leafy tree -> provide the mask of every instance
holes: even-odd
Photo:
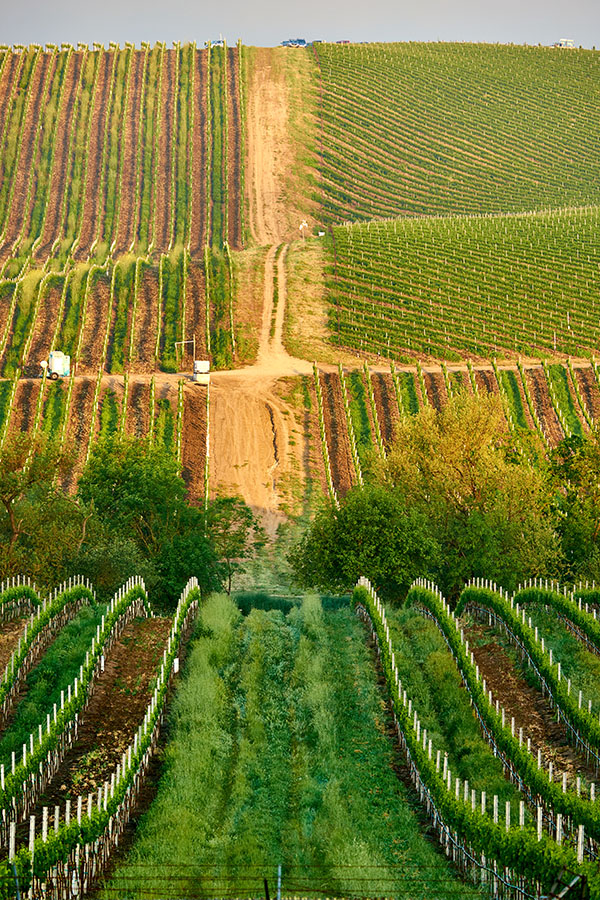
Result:
[[[427,520],[419,510],[407,507],[399,495],[380,485],[368,485],[350,491],[338,509],[332,504],[320,511],[309,529],[290,555],[290,561],[297,580],[302,587],[314,587],[328,591],[350,591],[361,574],[368,577],[385,599],[397,599],[405,595],[413,579],[428,572],[439,550],[428,529]]]
[[[397,432],[393,450],[379,468],[380,481],[401,496],[407,506],[420,510],[427,518],[431,535],[444,551],[432,572],[448,595],[456,595],[466,580],[474,576],[490,577],[510,589],[520,580],[531,575],[557,573],[561,558],[550,495],[542,472],[515,452],[499,400],[493,396],[478,397],[460,393],[439,412],[427,407],[416,416],[404,419]]]
[[[600,580],[600,432],[597,428],[589,437],[583,437],[574,435],[562,441],[551,454],[549,472],[550,485],[554,493],[555,506],[558,516],[558,530],[566,563],[568,576],[574,579]]]
[[[243,561],[251,556],[264,542],[264,533],[252,511],[240,497],[217,497],[209,506],[207,513],[207,530],[216,553],[222,564],[227,585],[227,592],[231,593],[233,575],[244,571]]]

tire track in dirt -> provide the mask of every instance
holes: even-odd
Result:
[[[88,170],[87,190],[81,201],[81,228],[79,245],[75,255],[77,259],[86,259],[92,243],[95,239],[100,211],[103,207],[103,201],[100,195],[100,187],[104,130],[107,116],[112,112],[108,108],[108,99],[110,91],[110,77],[113,65],[114,51],[105,51],[102,56],[98,78],[95,107],[92,111],[92,125],[89,144],[86,151]]]
[[[143,114],[141,100],[145,52],[136,50],[133,54],[132,63],[131,86],[128,109],[124,110],[122,125],[121,170],[119,223],[118,233],[112,237],[116,241],[114,256],[118,257],[127,251],[134,237],[133,232],[136,214],[140,199],[137,193],[137,160],[138,138],[140,118]]]
[[[86,57],[82,52],[73,52],[71,56],[71,63],[65,75],[64,99],[58,122],[56,136],[57,145],[48,190],[48,199],[44,227],[36,254],[36,259],[45,260],[49,255],[55,240],[59,235],[61,204],[66,189],[68,169],[68,154],[71,137],[76,121],[75,103],[78,83]]]

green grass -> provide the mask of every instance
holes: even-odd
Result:
[[[435,215],[504,213],[600,203],[600,158],[597,151],[600,111],[594,100],[600,78],[599,54],[589,50],[559,51],[551,48],[443,42],[411,43],[338,46],[327,42],[314,46],[320,95],[321,147],[319,198],[325,223],[403,215]]]
[[[600,207],[508,216],[402,219],[334,227],[328,245],[332,257],[326,282],[331,342],[397,360],[409,353],[456,361],[473,355],[488,358],[518,353],[527,355],[560,352],[579,356],[592,354],[600,339],[600,254],[596,237],[600,221]]]
[[[100,623],[104,607],[85,606],[72,621],[65,626],[27,677],[24,695],[17,704],[9,724],[0,737],[0,760],[10,764],[10,755],[14,751],[18,758],[24,742],[28,742],[30,733],[37,735],[38,724],[45,726],[47,713],[52,715],[54,702],[60,710],[61,689],[65,691],[78,675],[97,627]]]
[[[244,619],[228,598],[212,597],[203,608],[201,629],[195,640],[173,705],[164,771],[155,802],[140,824],[134,847],[107,886],[103,896],[143,897],[151,873],[154,889],[161,897],[260,896],[266,876],[273,891],[278,863],[282,864],[282,894],[302,896],[403,896],[417,900],[480,896],[456,879],[443,855],[424,839],[413,798],[394,772],[395,750],[386,732],[386,712],[361,624],[348,608],[325,612],[318,598],[308,597],[286,617],[279,611],[254,610]]]
[[[549,366],[549,375],[560,410],[568,427],[573,434],[580,436],[584,434],[581,422],[579,417],[576,398],[572,396],[566,369],[561,365],[555,364]]]
[[[358,370],[348,374],[346,379],[350,411],[361,466],[365,465],[369,454],[373,449],[373,440],[367,406],[368,400],[362,375]]]
[[[170,403],[168,399],[164,398],[158,401],[156,405],[157,409],[155,427],[155,440],[169,450],[175,452],[175,417]]]
[[[519,380],[517,375],[512,371],[501,371],[500,376],[502,381],[502,385],[510,408],[515,425],[522,429],[529,430],[529,428],[524,409],[519,388]]]

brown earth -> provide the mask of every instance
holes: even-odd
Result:
[[[5,668],[18,644],[19,639],[24,632],[25,627],[29,620],[29,616],[20,616],[5,622],[0,625],[0,673],[3,673]]]
[[[206,303],[204,265],[200,259],[190,261],[188,265],[188,274],[186,300],[186,335],[189,340],[195,335],[196,341],[196,359],[206,359]],[[192,350],[189,346],[185,350]]]
[[[148,434],[149,426],[149,387],[146,381],[136,380],[130,383],[127,418],[129,430],[136,438],[143,438]]]
[[[600,391],[593,371],[591,367],[575,369],[575,375],[582,398],[588,412],[594,420],[600,419]]]
[[[36,260],[46,260],[59,231],[59,219],[64,195],[67,188],[68,162],[68,154],[72,131],[75,126],[77,101],[81,85],[81,79],[86,58],[83,53],[72,53],[70,66],[65,74],[64,101],[59,116],[56,133],[56,147],[52,172],[50,178],[44,227],[36,254]]]
[[[371,379],[379,423],[385,448],[389,449],[392,444],[396,425],[400,418],[392,376],[381,373],[371,374]]]
[[[191,385],[184,387],[184,416],[183,423],[185,438],[182,450],[182,474],[191,497],[200,502],[204,496],[204,478],[205,474],[207,427],[207,405],[206,388],[200,385]]]
[[[144,267],[141,272],[138,293],[138,297],[134,328],[133,352],[131,362],[131,368],[137,374],[154,372],[156,368],[156,360],[155,356],[158,313],[158,292],[159,284],[158,267]]]
[[[206,237],[206,186],[207,154],[206,117],[207,66],[207,51],[196,51],[196,58],[194,112],[194,127],[192,137],[192,175],[191,179],[192,201],[191,210],[192,220],[190,240],[190,251],[194,257],[202,258],[203,250]]]
[[[548,386],[543,369],[527,369],[525,373],[536,412],[546,434],[551,444],[556,445],[563,439],[564,434],[551,402]]]
[[[32,340],[28,357],[25,362],[30,368],[37,369],[40,361],[46,357],[50,349],[50,342],[57,323],[62,293],[62,287],[52,287],[45,292],[42,302],[39,306],[37,316],[35,321]]]
[[[141,51],[134,51],[131,63],[129,102],[127,109],[123,110],[121,149],[119,200],[119,230],[113,237],[115,241],[114,257],[118,257],[127,251],[134,237],[134,225],[139,199],[137,191],[137,154],[140,118],[142,114],[141,104],[145,53]]]
[[[437,373],[433,372],[424,371],[424,379],[429,401],[433,408],[439,411],[448,403],[448,397],[446,387],[442,372]]]
[[[228,115],[229,126],[228,133],[228,176],[229,180],[228,193],[229,204],[228,213],[228,219],[229,229],[228,240],[233,249],[239,249],[242,245],[240,206],[244,201],[241,188],[241,151],[239,77],[239,60],[237,48],[229,48],[227,52],[228,90],[228,100],[229,104]]]
[[[14,400],[9,426],[9,432],[14,433],[28,431],[32,426],[34,421],[37,397],[38,397],[41,382],[21,380],[18,384]]]
[[[77,259],[85,259],[96,236],[99,212],[104,206],[103,200],[100,196],[100,187],[105,123],[112,110],[108,108],[108,101],[115,57],[115,52],[106,51],[102,54],[95,101],[93,105],[91,133],[86,155],[87,179],[87,189],[82,199],[81,220],[81,230],[79,246],[75,255]]]
[[[96,276],[92,287],[88,295],[87,311],[83,329],[81,357],[79,361],[77,370],[79,374],[87,375],[96,374],[101,359],[103,345],[107,327],[107,317],[112,314],[110,291],[111,278],[102,274]]]
[[[157,181],[154,187],[155,195],[153,200],[154,206],[155,228],[155,245],[158,250],[167,251],[170,236],[171,172],[171,141],[172,137],[175,94],[175,50],[165,50],[164,57],[162,91],[162,95],[159,102],[160,139],[157,172]]]
[[[141,722],[152,694],[150,686],[157,669],[171,626],[171,619],[155,617],[150,619],[136,619],[126,627],[105,661],[105,671],[98,678],[76,742],[68,752],[56,775],[45,790],[33,814],[41,816],[43,807],[59,804],[63,813],[65,798],[92,793],[109,778]]]
[[[517,666],[511,654],[498,643],[498,634],[496,630],[473,624],[465,628],[465,633],[481,674],[493,696],[505,710],[507,724],[514,716],[516,735],[521,727],[525,743],[530,737],[533,754],[540,750],[546,767],[552,761],[556,780],[566,771],[571,781],[577,773],[583,773],[595,780],[595,771],[581,754],[568,743],[565,726],[558,723],[548,703],[539,690],[528,684]]]

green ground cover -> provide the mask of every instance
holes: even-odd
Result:
[[[172,710],[170,737],[165,756],[165,767],[157,798],[140,825],[134,847],[106,887],[105,896],[138,897],[146,894],[151,877],[152,891],[163,897],[254,896],[263,889],[263,876],[274,886],[278,862],[282,865],[282,895],[325,896],[357,895],[453,898],[479,895],[454,877],[445,859],[424,839],[412,799],[393,769],[398,761],[386,729],[386,710],[362,627],[348,607],[325,610],[317,598],[308,597],[285,616],[281,611],[254,610],[243,618],[230,599],[213,596],[202,610],[202,618]]]

